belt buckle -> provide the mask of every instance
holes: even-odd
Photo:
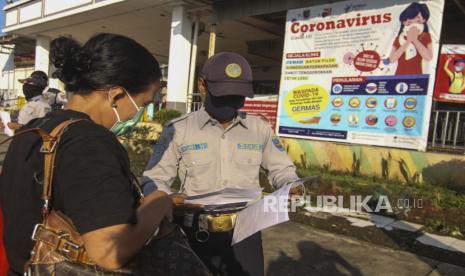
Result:
[[[233,230],[235,225],[236,215],[237,214],[221,214],[219,215],[209,215],[207,216],[208,224],[208,229],[212,232],[227,232]]]
[[[69,253],[71,253],[71,251],[78,251],[80,248],[80,246],[74,243],[69,241],[70,240],[65,240],[65,241],[61,247],[61,248],[56,249],[65,256],[65,257],[70,258]]]
[[[80,246],[69,239],[70,235],[67,232],[63,231],[59,231],[58,235],[58,239],[59,239],[56,247],[56,251],[57,251],[70,261],[72,259],[70,255],[71,251],[75,251],[79,253]]]
[[[41,224],[39,223],[34,226],[33,232],[31,238],[33,241],[37,241],[38,238],[37,237],[39,230],[42,230],[40,229],[44,228],[43,224]]]

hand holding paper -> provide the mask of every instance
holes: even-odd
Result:
[[[12,122],[11,121],[10,115],[8,112],[4,111],[0,111],[0,118],[4,126],[4,133],[9,136],[13,136],[14,135],[14,131],[13,130],[9,128],[8,123]]]

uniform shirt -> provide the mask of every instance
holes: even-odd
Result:
[[[253,116],[240,112],[229,127],[225,129],[203,109],[170,122],[166,125],[154,148],[154,153],[148,164],[143,175],[142,184],[144,188],[144,193],[149,193],[155,189],[171,193],[170,187],[178,174],[181,181],[181,191],[190,196],[197,195],[220,190],[227,187],[236,188],[259,188],[259,170],[261,166],[268,171],[269,178],[274,187],[278,188],[291,181],[298,179],[294,165],[288,157],[278,138],[274,135],[269,123],[257,116]]]
[[[59,107],[63,106],[69,102],[65,93],[58,90],[52,91],[54,90],[46,89],[45,88],[45,92],[43,92],[42,96],[45,101],[53,108],[54,107]],[[57,108],[53,109],[56,110]]]
[[[20,110],[18,116],[18,123],[22,125],[26,124],[33,119],[44,117],[50,110],[51,112],[51,108],[47,101],[43,99],[42,95],[41,95],[34,97],[27,102]]]

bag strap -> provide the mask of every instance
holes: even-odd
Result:
[[[50,134],[46,131],[40,128],[34,128],[16,132],[14,136],[9,137],[0,142],[0,145],[9,141],[18,136],[28,133],[37,133],[41,138],[43,143],[40,152],[44,154],[44,174],[42,198],[44,202],[43,209],[44,218],[51,210],[51,206],[50,202],[52,193],[53,174],[55,166],[56,149],[61,139],[62,134],[66,131],[67,127],[75,123],[87,119],[71,119],[61,123],[50,132]],[[131,172],[132,178],[132,182],[140,198],[140,202],[145,198],[140,184],[137,177]]]
[[[71,119],[61,123],[56,127],[52,131],[49,136],[45,140],[42,136],[43,144],[39,152],[44,153],[44,175],[43,186],[42,199],[44,202],[43,209],[43,213],[44,217],[48,215],[51,210],[51,206],[50,202],[52,193],[53,178],[55,165],[55,160],[58,146],[60,142],[62,136],[69,126],[73,124],[86,119]]]
[[[42,140],[49,139],[47,136],[50,136],[49,133],[42,129],[38,128],[30,128],[32,129],[21,130],[23,131],[18,131],[12,136],[0,141],[0,145],[1,145],[9,141],[18,136],[28,133],[33,133],[33,132],[39,135],[42,139]]]

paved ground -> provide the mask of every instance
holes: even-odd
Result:
[[[430,259],[422,257],[403,251],[390,249],[359,241],[346,236],[336,235],[325,231],[317,230],[309,226],[294,222],[289,222],[264,231],[263,235],[266,271],[268,276],[315,275],[391,275],[402,276],[423,275],[438,276],[442,275],[453,276],[465,275],[465,268],[443,263]]]

